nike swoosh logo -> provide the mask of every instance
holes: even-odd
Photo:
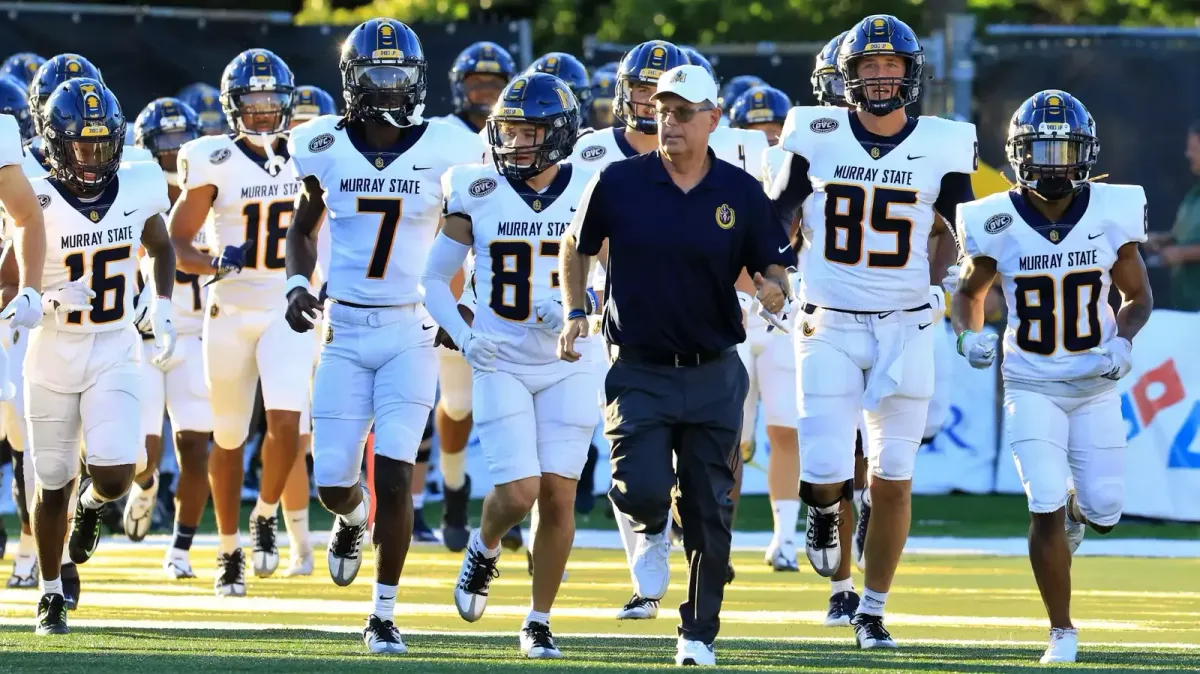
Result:
[[[1103,233],[1097,233],[1094,235],[1088,235],[1088,240],[1093,240],[1103,235]]]
[[[137,211],[138,209],[134,208],[136,209],[134,209],[130,211],[124,212],[124,216],[128,216]]]
[[[434,326],[429,326],[423,325],[421,326],[423,330],[428,330],[433,329]]]
[[[877,315],[879,319],[883,319],[889,316],[894,313],[894,311],[890,311],[888,312],[884,312]]]
[[[787,252],[790,248],[791,250],[791,245],[789,244],[780,248],[777,252],[781,254]]]
[[[933,323],[927,323],[925,324],[921,324],[918,326],[920,330],[923,330],[929,327]]]
[[[429,169],[433,167],[421,167],[414,165],[412,170],[417,171],[421,171]]]
[[[909,160],[913,160],[923,158],[926,156],[922,155],[914,156],[912,155],[907,155],[907,159]]]
[[[395,598],[394,594],[393,596],[387,597],[383,596],[379,597],[379,600],[386,601],[393,601]]]
[[[577,208],[575,207],[571,207],[569,211],[573,213],[577,211]]]

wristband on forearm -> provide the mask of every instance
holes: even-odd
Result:
[[[971,330],[964,330],[958,337],[956,345],[956,349],[959,355],[964,355],[962,348],[962,344],[965,338],[969,335],[975,332]]]
[[[596,314],[600,309],[598,296],[593,288],[587,288],[585,294],[585,311],[587,315]]]
[[[568,312],[567,318],[568,320],[583,319],[587,318],[588,314],[585,310],[581,309],[573,309]]]

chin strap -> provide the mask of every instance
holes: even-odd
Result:
[[[282,171],[286,164],[286,159],[275,154],[273,147],[276,135],[272,134],[263,133],[259,135],[266,154],[267,160],[265,167],[268,173],[273,177],[277,176]]]

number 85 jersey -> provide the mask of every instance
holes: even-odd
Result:
[[[1002,281],[1008,312],[1002,371],[1005,381],[1039,388],[1064,387],[1081,393],[1114,383],[1099,377],[1107,367],[1107,359],[1090,351],[1116,335],[1115,313],[1108,301],[1111,281],[1110,272],[1122,245],[1146,242],[1146,198],[1142,187],[1093,183],[1080,190],[1059,223],[1050,223],[1018,189],[997,194],[959,206],[957,217],[958,238],[966,256],[993,258]]]

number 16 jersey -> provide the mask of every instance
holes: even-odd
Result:
[[[975,126],[935,117],[911,118],[904,131],[892,137],[879,137],[865,131],[846,109],[829,107],[795,107],[789,112],[781,136],[780,147],[804,160],[785,162],[786,166],[807,166],[807,175],[773,176],[773,194],[789,187],[809,189],[802,181],[810,182],[812,199],[805,199],[802,209],[803,244],[800,255],[801,293],[805,302],[832,309],[869,312],[913,309],[929,302],[929,265],[927,244],[935,217],[934,204],[938,199],[944,177],[952,173],[971,174],[975,169]]]
[[[212,300],[218,305],[257,310],[282,309],[286,306],[284,291],[285,285],[284,243],[294,208],[294,201],[299,185],[293,173],[285,146],[278,143],[274,166],[254,151],[251,141],[244,138],[235,140],[227,136],[204,136],[186,143],[180,150],[178,161],[180,186],[185,190],[211,185],[216,188],[212,211],[210,250],[213,256],[220,256],[225,247],[246,245],[244,269],[227,276],[212,286]]]

